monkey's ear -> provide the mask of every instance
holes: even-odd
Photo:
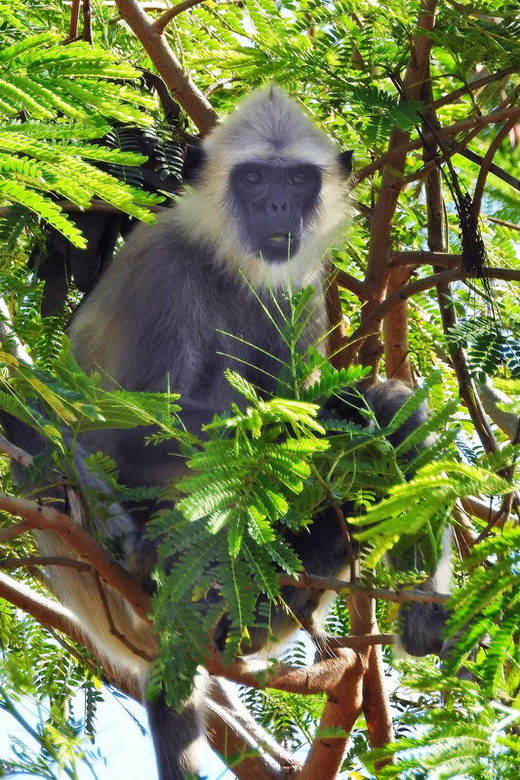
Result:
[[[185,151],[182,173],[182,177],[184,181],[191,182],[196,178],[204,163],[206,158],[206,154],[201,145],[187,144]]]
[[[352,172],[352,167],[353,151],[351,150],[342,152],[338,155],[339,159],[340,166],[345,176],[348,177]]]

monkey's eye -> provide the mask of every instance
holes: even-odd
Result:
[[[246,171],[243,176],[243,180],[248,184],[256,185],[262,183],[263,178],[261,173],[257,170]]]
[[[303,185],[307,183],[308,179],[308,174],[303,171],[298,171],[290,174],[289,177],[289,183],[293,185]]]

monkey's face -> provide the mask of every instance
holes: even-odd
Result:
[[[240,236],[247,250],[257,253],[270,262],[277,263],[287,261],[298,252],[303,234],[318,206],[322,180],[321,169],[313,164],[292,162],[282,163],[252,161],[239,164],[232,168],[229,183],[229,194],[234,214],[238,219]]]

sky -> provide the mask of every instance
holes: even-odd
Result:
[[[93,765],[99,780],[155,780],[157,775],[151,741],[148,735],[144,735],[134,719],[135,717],[146,729],[146,715],[143,707],[131,700],[125,699],[121,700],[105,689],[105,700],[98,707],[96,724],[97,728],[96,741],[93,747],[99,749],[107,762],[98,761]],[[18,737],[32,748],[37,746],[13,718],[0,710],[0,757],[4,759],[13,758],[11,747],[13,737]],[[201,768],[208,780],[231,780],[234,776],[215,755],[207,745],[201,759]],[[30,701],[24,701],[19,705],[23,715],[33,724],[36,720],[35,707]],[[93,774],[84,766],[79,774],[79,780],[93,780]],[[81,713],[82,701],[78,698],[76,709],[77,713]],[[16,778],[28,778],[34,775],[17,775]]]

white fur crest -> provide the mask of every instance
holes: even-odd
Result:
[[[317,282],[323,267],[324,254],[347,223],[348,213],[347,187],[339,163],[338,152],[333,143],[312,121],[298,104],[285,93],[273,86],[254,93],[244,100],[223,124],[215,129],[203,142],[207,157],[202,179],[180,201],[174,212],[174,219],[182,230],[213,249],[217,260],[241,274],[256,288],[276,288],[290,285],[296,288]],[[261,159],[307,162],[318,165],[322,172],[322,186],[317,210],[301,238],[299,250],[285,262],[273,263],[244,248],[230,211],[227,195],[229,172],[236,163]]]

